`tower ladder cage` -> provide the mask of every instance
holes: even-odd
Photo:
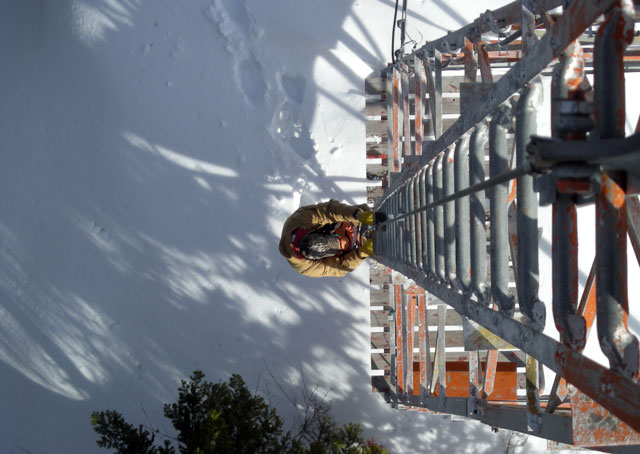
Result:
[[[388,219],[374,228],[374,262],[371,267],[371,342],[372,384],[394,408],[461,416],[502,428],[534,435],[556,443],[615,452],[637,452],[640,441],[639,339],[628,329],[627,236],[640,264],[640,132],[625,136],[625,76],[640,69],[640,39],[635,31],[640,14],[632,0],[522,0],[485,13],[471,23],[406,55],[398,51],[396,60],[376,77],[365,80],[366,104],[368,198],[374,210],[386,212]],[[579,240],[577,208],[590,205],[595,211],[595,254],[588,277],[579,279],[578,246],[594,247]],[[541,232],[538,207],[551,206],[550,263],[550,290],[544,299],[540,271]],[[583,353],[595,320],[599,345],[607,360],[598,362]],[[551,114],[542,112],[543,96],[550,98]],[[553,382],[544,383],[544,368],[556,374]],[[552,137],[537,135],[545,121]],[[549,304],[554,324],[546,323]]]

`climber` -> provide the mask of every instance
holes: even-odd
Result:
[[[373,242],[363,234],[363,224],[370,225],[374,224],[374,214],[366,204],[354,206],[347,205],[334,200],[314,205],[300,207],[285,221],[279,245],[279,251],[296,271],[308,277],[342,276],[358,267],[366,257],[373,255]]]

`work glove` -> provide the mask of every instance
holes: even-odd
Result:
[[[373,212],[367,211],[357,210],[360,211],[356,213],[356,219],[362,223],[363,224],[369,225],[373,225],[374,220],[374,216]]]
[[[384,212],[380,211],[375,212],[358,210],[354,213],[354,217],[363,224],[369,225],[380,224],[386,222],[388,218]]]
[[[368,257],[373,255],[373,240],[370,238],[366,238],[361,244],[358,252],[361,257]]]

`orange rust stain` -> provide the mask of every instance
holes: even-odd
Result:
[[[625,204],[625,192],[620,185],[618,185],[606,172],[601,172],[602,184],[602,194],[608,203],[610,203],[614,208],[619,209],[624,208]]]
[[[420,69],[416,67],[416,75],[415,80],[416,84],[414,101],[415,111],[415,132],[416,142],[415,153],[420,156],[421,152],[421,146],[419,146],[423,140],[423,133],[424,127],[422,117],[423,108],[422,99],[423,97],[421,89],[421,76],[419,73]],[[421,66],[421,63],[418,59],[416,65]]]
[[[399,127],[399,121],[398,117],[399,109],[399,80],[397,70],[393,69],[393,113],[394,117],[393,126],[393,143],[394,165],[394,172],[398,172],[400,163],[398,152],[399,139],[398,135]]]
[[[596,280],[594,275],[589,286],[583,290],[587,292],[586,299],[586,303],[583,310],[582,314],[585,319],[587,333],[592,326],[596,316]],[[587,284],[588,286],[589,282],[588,280]]]
[[[596,303],[595,292],[595,286],[594,284],[593,291],[589,293],[589,298],[587,308],[585,308],[584,315],[585,321],[586,319],[587,331],[592,326],[595,319],[596,313],[596,306],[595,301]]]
[[[571,78],[566,81],[566,84],[568,88],[572,91],[574,91],[579,88],[579,87],[582,82],[582,78]],[[575,70],[578,71],[580,70]]]
[[[569,34],[570,40],[574,40],[586,29],[590,22],[586,16],[586,11],[579,2],[573,2],[565,13],[565,15],[572,18],[569,22]],[[560,34],[564,31],[559,29],[561,28],[556,26],[552,30],[555,39],[560,38]],[[559,57],[556,53],[554,48],[554,57]]]
[[[403,360],[402,324],[402,299],[401,294],[402,290],[402,286],[396,284],[395,289],[396,322],[396,346],[397,350],[396,352],[398,393],[401,394],[405,392]]]
[[[509,204],[515,200],[517,196],[517,181],[515,178],[513,181],[512,179],[511,189],[507,199],[507,204]]]
[[[419,383],[424,383],[427,388],[427,363],[430,353],[425,350],[425,346],[427,331],[425,300],[424,296],[419,296],[418,314],[419,320],[419,330],[420,352],[420,362],[418,363],[420,372],[419,379]],[[417,388],[419,391],[419,386],[414,386],[414,392]]]
[[[564,400],[567,395],[568,395],[568,390],[567,383],[565,379],[561,377],[559,381],[557,390],[556,394],[560,400]]]
[[[602,28],[606,24],[611,21],[613,17],[617,17],[617,21],[614,28],[613,37],[619,47],[623,47],[629,44],[633,41],[634,33],[634,29],[631,27],[626,27],[626,23],[622,14],[615,15],[615,14],[610,14],[604,24],[601,25]]]
[[[483,395],[490,395],[493,393],[495,384],[498,361],[498,350],[490,350],[487,354],[487,359],[485,365],[484,363],[486,373],[484,386],[483,389]]]
[[[408,348],[407,350],[408,356],[407,361],[409,370],[414,370],[420,364],[414,362],[414,356],[413,352],[414,342],[413,336],[415,324],[415,302],[414,297],[409,297],[407,303],[407,339],[406,339]],[[411,387],[415,391],[417,387],[413,386]]]
[[[418,363],[413,363],[412,376],[412,380],[413,384],[412,393],[413,396],[419,396],[420,394],[421,373],[420,364]]]
[[[575,445],[580,446],[589,446],[620,445],[635,444],[639,441],[640,434],[621,421],[604,408],[579,391],[571,397],[573,420],[573,429]]]
[[[425,290],[423,289],[417,285],[411,285],[405,288],[405,293],[406,295],[415,296],[419,296],[424,294]]]
[[[568,353],[561,350],[568,347],[562,347],[555,352],[556,359],[561,367],[561,375],[565,377],[568,382],[575,384],[580,384],[583,391],[588,392],[590,389],[590,394],[596,395],[599,401],[616,410],[616,415],[633,428],[640,429],[640,414],[636,411],[631,412],[617,406],[610,396],[608,389],[612,389],[614,383],[619,383],[626,379],[615,375],[611,372],[607,372],[599,384],[590,384],[584,381],[584,373],[588,371],[593,372],[601,372],[601,367],[593,362],[580,362],[579,367],[575,360],[570,361],[566,361]],[[632,396],[628,395],[618,385],[618,390],[622,392],[615,398],[629,402]],[[560,359],[565,359],[561,363]],[[597,385],[598,389],[594,389]]]
[[[588,193],[591,189],[591,183],[587,180],[564,179],[560,179],[556,181],[556,188],[559,192],[575,194],[580,193]]]
[[[497,365],[493,391],[486,399],[490,401],[513,401],[517,400],[517,364],[510,362],[499,362]],[[469,363],[465,361],[461,362],[446,362],[446,397],[469,397]],[[438,396],[438,388],[433,394]],[[416,373],[414,370],[414,382],[416,379]],[[482,369],[485,369],[484,364],[482,364]]]

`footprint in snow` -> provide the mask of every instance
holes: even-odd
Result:
[[[264,77],[263,71],[261,66],[255,58],[251,57],[251,58],[241,61],[238,66],[238,75],[239,83],[243,92],[249,103],[256,107],[264,104],[267,87]]]
[[[272,119],[271,132],[278,140],[291,147],[293,151],[305,159],[310,159],[315,153],[315,147],[305,123],[301,118],[299,107],[286,100],[275,113]]]
[[[276,111],[273,116],[271,128],[272,134],[280,141],[291,147],[292,150],[304,159],[309,159],[313,157],[316,151],[314,143],[310,136],[308,128],[303,118],[301,110],[306,88],[306,80],[302,75],[282,74],[279,77],[280,85],[286,99]]]
[[[306,80],[303,76],[299,75],[295,75],[283,74],[280,78],[281,85],[284,92],[288,99],[293,102],[297,104],[302,104],[304,97],[306,86]]]
[[[246,6],[244,0],[215,0],[204,12],[204,16],[217,27],[218,32],[227,40],[227,48],[235,62],[235,79],[239,89],[245,96],[247,103],[253,107],[263,106],[268,87],[262,66],[253,53],[251,47],[252,42],[256,34],[254,25],[255,21]]]

